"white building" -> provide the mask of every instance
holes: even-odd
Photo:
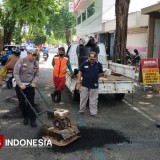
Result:
[[[82,37],[88,35],[93,35],[98,38],[99,41],[105,43],[106,47],[108,48],[107,51],[110,56],[111,59],[112,57],[113,52],[114,36],[114,32],[116,24],[115,17],[115,0],[76,0],[75,3],[75,12],[77,19],[77,35],[78,37]],[[157,3],[158,0],[131,0],[130,4],[128,20],[128,28],[127,45],[126,47],[132,52],[135,48],[139,50],[141,54],[142,58],[147,56],[147,41],[148,19],[148,15],[141,15],[141,8],[143,8],[153,4]]]

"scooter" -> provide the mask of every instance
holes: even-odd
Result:
[[[46,62],[48,58],[47,54],[43,54],[43,58]]]
[[[133,63],[133,58],[131,54],[128,50],[127,48],[126,51],[125,55],[126,59],[126,64],[128,65],[132,65]]]
[[[126,64],[128,65],[139,66],[140,64],[140,58],[139,54],[137,55],[131,55],[131,54],[127,49],[125,54],[126,58]]]
[[[14,77],[13,76],[13,69],[8,69],[7,72],[6,76],[4,80],[6,83],[7,88],[10,89],[13,87],[12,81]]]

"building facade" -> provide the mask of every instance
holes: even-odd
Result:
[[[160,3],[157,4],[153,5],[142,9],[142,14],[147,15],[149,15],[148,32],[148,38],[147,49],[148,47],[147,51],[147,55],[148,57],[152,57],[157,58],[158,56],[160,60]]]
[[[75,3],[75,12],[77,19],[77,35],[79,38],[82,37],[89,35],[94,35],[98,40],[100,42],[104,43],[106,47],[107,54],[109,55],[110,59],[112,59],[113,52],[114,38],[114,33],[116,24],[115,17],[115,0],[76,0]],[[148,43],[149,45],[148,36],[148,15],[146,14],[141,15],[141,9],[152,4],[156,4],[157,0],[131,0],[129,11],[128,22],[128,27],[127,44],[126,48],[128,48],[132,53],[135,48],[139,50],[141,57],[147,57],[148,55]]]

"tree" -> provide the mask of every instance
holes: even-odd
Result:
[[[48,26],[47,24],[46,27],[47,34],[51,35],[52,31],[54,34],[54,38],[55,36],[58,40],[59,38],[64,39],[64,38],[66,39],[66,43],[69,45],[71,42],[71,36],[74,31],[74,27],[76,26],[76,19],[74,14],[69,12],[68,5],[68,1],[65,3],[64,3],[61,9],[58,14],[54,14],[50,15],[49,20]]]
[[[130,0],[116,0],[115,8],[116,22],[115,38],[114,43],[114,54],[113,61],[121,61],[122,64],[126,63],[125,62],[125,56],[126,46],[127,38],[128,22],[128,15]]]
[[[22,30],[24,26],[28,26],[29,28],[29,35],[32,36],[33,36],[33,30],[35,30],[35,28],[40,28],[44,30],[44,27],[48,20],[48,15],[52,13],[52,14],[57,13],[59,9],[60,9],[62,4],[61,5],[62,0],[36,0],[30,1],[18,0],[14,0],[14,2],[13,4],[13,0],[5,0],[3,4],[3,7],[1,7],[1,11],[0,18],[1,24],[4,30],[4,44],[10,44],[12,39],[13,39],[13,35],[15,37],[16,41],[20,41],[18,40],[22,39]]]

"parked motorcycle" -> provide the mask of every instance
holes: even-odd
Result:
[[[125,55],[126,59],[126,63],[127,65],[131,65],[132,63],[132,58],[131,54],[128,50],[127,48],[126,51]]]
[[[134,53],[137,55],[132,55],[128,50],[127,48],[126,50],[126,54],[125,52],[126,60],[126,64],[128,65],[139,66],[140,64],[140,57],[139,53],[137,49],[134,49]]]

